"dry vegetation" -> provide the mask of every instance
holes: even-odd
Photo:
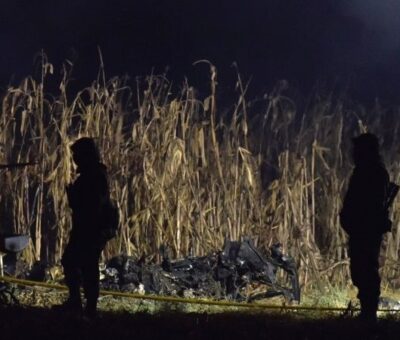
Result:
[[[38,161],[37,166],[1,172],[2,192],[0,198],[1,230],[31,234],[32,241],[24,256],[31,262],[40,259],[52,262],[59,260],[70,226],[70,214],[64,189],[74,174],[68,146],[77,138],[83,136],[95,137],[109,171],[112,194],[117,201],[122,215],[120,236],[108,245],[105,253],[107,257],[123,252],[133,255],[155,255],[162,242],[170,245],[176,257],[203,254],[221,248],[225,238],[236,239],[250,235],[262,249],[278,241],[284,243],[285,250],[298,260],[302,286],[323,288],[331,284],[346,284],[348,280],[348,266],[346,250],[346,236],[339,226],[338,214],[351,167],[348,153],[349,138],[367,129],[384,137],[384,157],[393,181],[400,182],[399,131],[398,112],[385,112],[377,105],[375,109],[367,112],[363,108],[329,96],[315,95],[301,113],[297,111],[295,103],[284,95],[282,83],[262,99],[263,109],[256,108],[246,101],[246,87],[238,76],[236,103],[223,115],[217,105],[217,70],[210,64],[210,94],[204,99],[197,98],[194,89],[187,84],[175,95],[164,76],[152,76],[137,80],[135,88],[129,88],[121,77],[106,81],[102,72],[93,84],[80,92],[72,99],[67,96],[70,66],[65,66],[58,93],[47,94],[46,85],[53,68],[43,55],[41,79],[26,78],[17,88],[11,87],[3,94],[0,115],[0,163]],[[393,233],[388,235],[383,254],[385,283],[397,286],[399,244],[399,200],[395,200]]]

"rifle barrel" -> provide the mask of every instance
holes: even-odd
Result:
[[[391,208],[390,207],[393,203],[395,198],[399,191],[400,187],[396,184],[392,182],[390,182],[388,191],[388,195],[387,204],[386,203],[387,208]]]

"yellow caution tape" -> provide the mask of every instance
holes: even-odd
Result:
[[[173,297],[169,296],[145,295],[137,293],[132,293],[104,290],[100,290],[100,295],[107,295],[115,297],[121,297],[144,300],[148,300],[162,302],[194,304],[219,306],[230,307],[235,307],[253,309],[285,310],[298,311],[311,311],[334,312],[359,311],[359,308],[352,308],[350,311],[348,308],[332,307],[301,306],[287,305],[270,305],[258,303],[246,303],[226,301],[221,301],[206,299]],[[7,276],[0,276],[0,281],[26,286],[35,286],[60,290],[68,290],[67,286],[42,282],[19,279]],[[378,311],[382,312],[399,312],[399,310],[393,310],[386,309]]]

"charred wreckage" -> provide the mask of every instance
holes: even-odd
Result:
[[[139,260],[123,255],[112,258],[101,272],[101,285],[102,289],[119,290],[128,292],[139,291],[151,294],[208,297],[218,299],[226,299],[251,302],[256,300],[282,295],[287,301],[300,302],[300,289],[297,270],[294,259],[282,253],[282,245],[278,243],[271,247],[268,255],[262,255],[248,238],[243,241],[225,241],[223,250],[206,256],[198,257],[190,257],[173,261],[169,259],[168,248],[164,246],[160,248],[161,264],[146,264],[143,257]],[[248,294],[244,293],[249,285],[257,285],[264,289]]]
[[[242,241],[232,241],[226,240],[222,251],[218,251],[206,256],[196,257],[188,257],[178,260],[170,260],[168,247],[164,246],[160,247],[161,263],[146,263],[144,255],[140,260],[123,254],[112,258],[100,269],[100,284],[102,289],[129,292],[141,292],[146,294],[169,295],[192,297],[203,297],[251,302],[256,300],[278,296],[283,296],[287,301],[300,302],[300,289],[296,265],[293,258],[282,253],[282,245],[278,243],[273,245],[269,250],[269,254],[265,255],[258,251],[249,238]],[[32,280],[43,281],[49,279],[45,265],[35,265],[29,270],[18,270],[19,263],[18,254],[29,244],[29,235],[0,235],[0,251],[7,255],[5,263],[0,262],[0,275],[11,275]],[[8,285],[3,282],[0,286],[0,302],[7,291]]]

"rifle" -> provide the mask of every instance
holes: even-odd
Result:
[[[389,218],[389,210],[394,201],[395,198],[400,188],[396,183],[390,182],[387,189],[387,195],[386,199],[384,203],[384,208],[383,212],[384,214],[383,216],[384,218],[382,226],[382,230],[385,234],[385,232],[390,232],[392,228],[392,222]]]
[[[390,210],[389,209],[393,203],[395,198],[399,191],[400,187],[400,186],[392,182],[390,182],[388,188],[387,198],[385,203],[384,206],[386,210]]]
[[[35,165],[38,163],[36,162],[26,162],[22,163],[14,163],[4,164],[0,164],[0,170],[5,169],[9,169],[20,168],[22,167]]]

